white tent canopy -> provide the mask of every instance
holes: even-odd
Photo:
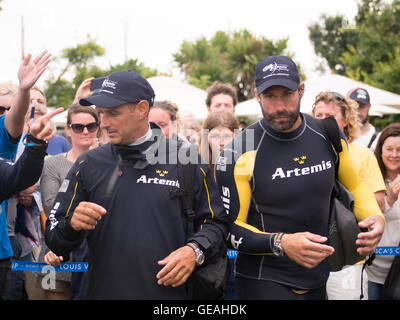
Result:
[[[238,116],[260,117],[262,117],[261,108],[259,104],[255,98],[238,103],[235,108],[235,115]]]
[[[400,113],[400,95],[395,94],[381,89],[376,88],[340,75],[330,74],[305,80],[305,92],[301,102],[301,111],[305,113],[311,113],[312,105],[317,94],[322,91],[334,91],[346,96],[348,91],[354,88],[359,87],[366,89],[370,95],[371,103],[370,115],[381,116],[387,114],[396,114]],[[236,106],[235,115],[262,116],[260,107],[256,99],[251,99],[240,103]]]
[[[305,81],[305,93],[302,100],[301,107],[301,111],[307,113],[311,113],[312,105],[317,94],[322,91],[335,91],[345,96],[348,92],[350,90],[354,88],[359,87],[366,89],[370,96],[371,106],[370,115],[376,115],[380,116],[386,114],[400,113],[400,95],[395,94],[351,79],[337,74],[322,75],[324,76],[315,77]]]
[[[67,121],[67,110],[65,110],[65,111],[61,113],[56,115],[52,118],[52,122],[54,123],[56,127],[64,127]],[[51,107],[47,107],[47,113],[51,113],[50,112],[55,110],[57,108]]]
[[[200,89],[194,86],[173,78],[164,76],[159,76],[153,77],[147,79],[153,88],[155,93],[155,101],[168,100],[176,104],[177,104],[180,114],[189,113],[193,114],[194,118],[198,120],[205,119],[207,116],[207,110],[205,101],[206,99],[206,91]]]

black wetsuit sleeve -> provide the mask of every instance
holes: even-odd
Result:
[[[52,209],[46,222],[45,241],[48,247],[58,256],[68,257],[71,252],[77,248],[86,237],[88,232],[86,231],[75,231],[70,224],[70,220],[73,214],[75,208],[85,197],[85,193],[82,185],[81,172],[84,161],[80,161],[78,159],[68,173],[57,195]]]
[[[256,151],[250,151],[243,154],[234,162],[233,155],[228,150],[224,150],[217,164],[216,177],[218,185],[229,220],[229,234],[228,243],[231,248],[244,252],[254,254],[270,254],[272,251],[272,241],[275,234],[266,232],[255,227],[247,223],[248,214],[251,202],[251,179],[255,161]]]
[[[44,161],[44,157],[46,154],[46,145],[41,147],[26,147],[21,156],[15,164],[4,160],[0,160],[0,170],[2,177],[0,180],[0,202],[21,191],[31,186],[37,182],[40,177],[42,170]]]
[[[208,257],[212,256],[219,250],[219,242],[226,241],[228,217],[223,208],[222,202],[214,179],[208,166],[204,165],[198,165],[196,169],[196,180],[194,205],[195,217],[196,231],[189,241],[194,240],[201,246],[207,258]]]

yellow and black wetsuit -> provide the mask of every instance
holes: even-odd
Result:
[[[317,120],[306,114],[301,114],[302,124],[296,130],[286,133],[274,131],[263,118],[243,131],[224,149],[216,165],[216,176],[225,207],[230,217],[230,230],[229,243],[239,252],[236,262],[236,276],[260,280],[268,280],[295,288],[304,289],[316,288],[325,284],[329,274],[327,259],[313,269],[307,269],[290,260],[287,256],[279,257],[273,255],[271,250],[274,233],[283,233],[309,232],[327,237],[330,200],[335,174],[335,167],[330,145],[321,132]],[[373,194],[357,175],[343,134],[342,139],[343,151],[339,154],[340,160],[338,175],[339,179],[354,196],[356,217],[360,221],[370,215],[381,214]]]

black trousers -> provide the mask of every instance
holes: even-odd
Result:
[[[0,300],[6,300],[7,298],[9,288],[10,284],[11,274],[11,265],[12,267],[11,257],[3,259],[0,259]]]
[[[235,282],[237,292],[239,300],[326,300],[326,285],[313,289],[307,291],[286,286],[272,281],[251,279],[237,276]]]

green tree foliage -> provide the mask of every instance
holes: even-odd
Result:
[[[96,41],[88,38],[87,42],[71,48],[63,49],[61,56],[55,58],[55,64],[63,66],[60,72],[56,74],[55,71],[46,82],[46,95],[48,105],[54,107],[62,107],[66,108],[72,103],[77,89],[84,80],[91,77],[102,77],[114,72],[126,70],[130,70],[138,72],[146,78],[157,75],[159,71],[147,67],[136,59],[131,59],[122,64],[112,65],[105,68],[100,68],[95,60],[104,56],[105,52],[104,48],[97,44]]]
[[[288,38],[282,39],[275,41],[271,41],[263,37],[257,37],[251,34],[248,30],[245,29],[231,33],[219,31],[209,39],[203,37],[192,42],[188,41],[184,41],[181,45],[180,49],[173,56],[179,67],[185,74],[189,82],[193,85],[205,89],[215,81],[219,81],[232,84],[237,88],[238,92],[239,101],[243,101],[253,97],[254,81],[254,71],[256,63],[269,55],[278,54],[294,55],[286,52]]]
[[[147,78],[155,76],[159,74],[159,72],[155,69],[154,69],[147,67],[137,59],[131,59],[122,64],[113,65],[107,70],[107,74],[125,70],[131,70],[136,72],[140,74],[145,78]]]
[[[399,73],[400,61],[400,1],[394,1],[390,4],[379,1],[370,1],[370,11],[364,13],[364,19],[357,29],[359,34],[359,41],[355,44],[351,46],[349,51],[345,52],[342,57],[342,62],[349,66],[347,74],[353,79],[362,81],[377,87],[400,94],[400,77]]]
[[[344,75],[346,72],[346,65],[342,63],[341,58],[344,53],[348,50],[349,46],[355,43],[358,38],[357,32],[352,28],[346,28],[349,24],[348,20],[342,15],[337,15],[332,17],[324,15],[320,17],[321,22],[315,23],[308,27],[309,33],[309,37],[314,46],[314,50],[318,56],[325,58],[330,69],[334,71],[335,73]]]
[[[320,17],[320,21],[309,26],[310,38],[313,43],[315,51],[319,56],[325,58],[330,68],[337,73],[346,75],[351,78],[385,90],[400,94],[400,0],[385,1],[381,0],[361,0],[358,5],[358,11],[354,19],[354,26],[350,26],[343,16],[330,17],[325,15]],[[381,118],[371,117],[373,124],[381,128],[393,121],[400,121],[400,115],[391,115]]]

